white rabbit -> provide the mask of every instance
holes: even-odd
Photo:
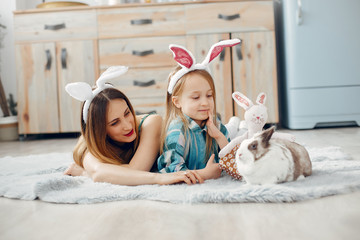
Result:
[[[227,127],[231,141],[231,142],[226,145],[219,153],[220,160],[219,163],[220,168],[226,171],[230,175],[235,178],[241,180],[241,172],[237,171],[236,163],[234,155],[241,143],[245,140],[253,137],[257,133],[262,131],[264,126],[266,123],[268,115],[267,113],[267,109],[265,105],[266,99],[266,93],[261,93],[259,94],[256,101],[256,105],[253,104],[251,100],[241,93],[237,92],[233,92],[232,96],[236,103],[240,106],[245,109],[244,121],[240,121],[240,119],[236,117],[231,118],[229,122],[225,126]],[[275,132],[272,134],[272,138],[276,138],[285,139],[289,141],[294,142],[295,140],[295,136],[291,134],[285,133],[279,133]]]
[[[271,184],[292,181],[311,175],[312,171],[312,165],[308,153],[304,147],[296,143],[283,139],[277,139],[271,138],[274,132],[274,127],[271,128],[260,133],[255,134],[252,138],[244,140],[241,144],[235,155],[236,166],[238,171],[246,182],[249,184]]]

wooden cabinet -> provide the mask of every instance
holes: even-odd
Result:
[[[277,78],[275,52],[275,37],[273,31],[259,31],[256,32],[232,33],[232,37],[238,38],[243,40],[244,44],[242,44],[241,49],[237,48],[233,48],[232,58],[233,68],[233,87],[234,91],[238,91],[243,93],[255,103],[257,97],[260,92],[266,93],[267,95],[266,105],[268,109],[268,123],[278,123],[279,119]],[[238,116],[244,116],[244,110],[235,103],[234,113]]]
[[[17,44],[15,49],[16,53],[16,64],[18,91],[19,134],[36,133],[40,133],[49,132],[47,133],[59,132],[59,115],[58,111],[56,69],[53,67],[54,63],[51,56],[55,56],[55,43],[35,43],[31,44]]]
[[[109,66],[116,65],[125,65],[130,67],[128,73],[122,76],[117,80],[112,81],[116,86],[128,96],[138,114],[155,112],[161,115],[165,115],[165,103],[167,84],[167,79],[170,72],[176,65],[171,52],[168,47],[171,43],[186,46],[186,40],[184,26],[185,17],[183,5],[176,6],[152,6],[141,8],[137,7],[127,8],[112,8],[100,9],[97,13],[99,40],[99,64],[101,72],[105,71]]]
[[[242,118],[244,113],[242,108],[235,104],[231,97],[231,92],[238,91],[243,93],[255,102],[257,95],[261,92],[267,93],[268,122],[277,124],[279,120],[278,113],[277,76],[276,71],[274,21],[272,1],[233,1],[235,2],[218,3],[196,4],[186,6],[186,30],[189,41],[188,40],[189,49],[195,52],[196,59],[203,59],[206,55],[208,50],[213,43],[221,40],[233,38],[238,38],[242,40],[242,44],[232,47],[231,53],[227,48],[222,57],[218,58],[211,65],[211,70],[214,78],[217,94],[217,111],[221,114],[223,122],[227,122],[231,116],[235,115]]]
[[[230,48],[225,48],[218,58],[214,59],[209,66],[212,76],[214,80],[216,92],[216,110],[221,116],[222,122],[227,122],[230,117],[234,115],[233,112],[233,107],[231,93],[232,95],[232,65],[231,52]],[[187,36],[188,48],[193,54],[197,62],[202,62],[206,56],[209,50],[213,44],[222,40],[230,38],[229,34],[195,34]]]
[[[64,88],[66,84],[70,82],[83,81],[94,84],[97,73],[96,59],[97,53],[96,30],[95,11],[75,11],[71,12],[61,12],[55,15],[48,13],[15,14],[14,20],[15,26],[15,39],[18,98],[19,134],[57,133],[62,132],[80,132],[80,102],[69,97]]]
[[[267,103],[270,123],[278,123],[278,110],[273,5],[272,1],[254,1],[250,0],[232,1],[222,1],[208,0],[155,4],[125,4],[114,6],[71,8],[56,10],[35,10],[15,13],[16,60],[17,64],[19,97],[19,112],[20,134],[80,131],[80,103],[67,95],[63,89],[67,82],[84,81],[92,84],[100,74],[112,65],[125,65],[130,67],[128,73],[111,82],[129,97],[137,113],[156,112],[163,116],[165,112],[165,101],[168,75],[177,65],[169,48],[169,44],[179,44],[192,51],[198,63],[203,60],[212,44],[224,39],[237,38],[242,39],[242,44],[231,48],[227,48],[211,63],[210,67],[215,83],[217,94],[217,110],[225,124],[232,115],[243,116],[242,110],[235,104],[231,97],[232,92],[239,90],[254,101],[260,92],[268,93]],[[63,67],[65,54],[67,68]]]

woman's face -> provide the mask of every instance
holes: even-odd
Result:
[[[200,125],[204,120],[208,119],[209,113],[213,113],[214,109],[214,102],[213,91],[210,86],[208,82],[202,75],[196,74],[192,74],[186,79],[181,96],[174,96],[173,99],[174,105],[178,108],[185,114],[191,118]]]
[[[135,120],[133,115],[125,100],[121,99],[114,99],[109,102],[107,110],[107,120],[106,127],[107,135],[113,140],[118,142],[129,143],[135,140],[136,138],[135,124]]]

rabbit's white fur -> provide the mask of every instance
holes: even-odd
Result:
[[[311,175],[312,171],[312,165],[308,153],[304,147],[294,142],[289,141],[285,139],[275,139],[271,137],[274,132],[274,127],[271,128],[260,133],[255,134],[252,138],[244,140],[237,151],[235,156],[237,169],[245,181],[249,184],[272,184],[290,181],[294,181],[300,178]]]

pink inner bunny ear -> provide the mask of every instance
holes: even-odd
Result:
[[[266,94],[264,93],[260,93],[257,98],[257,101],[255,101],[259,104],[260,104],[264,105],[266,101]]]
[[[246,110],[250,108],[250,107],[254,105],[253,104],[250,99],[249,99],[245,96],[242,94],[238,92],[234,92],[232,95],[233,98],[236,103],[240,106]]]
[[[209,63],[210,62],[220,54],[224,47],[218,46],[216,48],[215,46],[210,55]]]
[[[241,41],[238,39],[230,39],[232,40],[227,40],[221,41],[218,43],[213,45],[211,49],[210,50],[210,56],[207,62],[208,63],[209,63],[220,54],[222,50],[226,47],[231,47],[240,43]]]
[[[193,57],[191,55],[187,50],[179,46],[171,45],[170,45],[169,49],[173,52],[175,61],[179,63],[181,65],[187,68],[190,68],[194,63]]]

